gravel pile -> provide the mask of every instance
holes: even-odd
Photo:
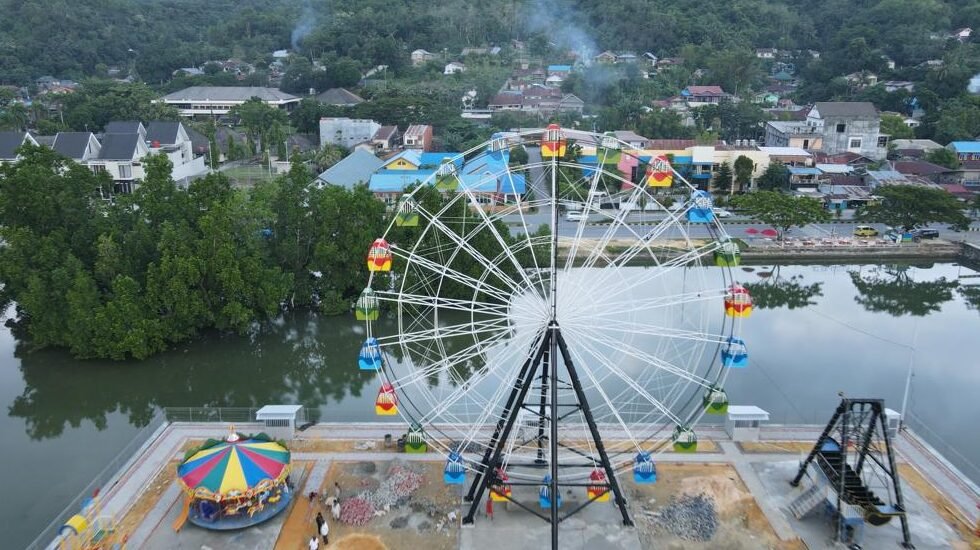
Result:
[[[403,504],[410,495],[421,486],[423,479],[422,475],[401,465],[393,465],[389,472],[376,491],[361,495],[372,504],[375,510],[386,510]]]
[[[718,516],[712,499],[703,494],[693,496],[687,495],[676,498],[672,497],[668,504],[651,515],[655,520],[654,529],[659,532],[672,535],[685,540],[701,542],[710,540],[714,535],[718,526]]]

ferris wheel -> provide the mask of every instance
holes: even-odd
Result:
[[[626,524],[631,524],[617,476],[630,476],[638,483],[654,483],[658,453],[697,451],[696,424],[704,414],[724,414],[730,401],[724,386],[729,370],[746,366],[748,355],[739,329],[753,307],[748,291],[733,281],[731,267],[739,265],[739,249],[714,214],[710,194],[689,183],[675,166],[685,159],[649,155],[607,134],[564,130],[553,124],[545,129],[494,135],[490,141],[463,153],[446,154],[423,180],[392,203],[393,221],[367,252],[368,284],[356,302],[355,315],[366,323],[366,338],[358,358],[359,368],[378,372],[377,415],[401,415],[410,425],[405,442],[407,452],[439,451],[446,457],[445,482],[471,485],[465,497],[474,502],[463,522],[471,521],[484,491],[494,500],[517,500],[516,488],[537,485],[538,506],[550,510],[553,527],[560,521],[560,486],[586,488],[587,502],[615,500]]]

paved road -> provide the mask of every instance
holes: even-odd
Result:
[[[544,169],[539,165],[542,161],[542,159],[539,147],[525,147],[528,154],[528,163],[531,167],[529,169],[530,173],[529,175],[530,179],[529,184],[536,200],[540,200],[551,196],[550,187],[550,180],[546,183],[544,175]]]

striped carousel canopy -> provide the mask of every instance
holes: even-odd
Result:
[[[244,494],[266,481],[276,482],[282,481],[289,472],[290,452],[280,444],[260,436],[243,437],[233,433],[225,440],[215,444],[206,445],[189,456],[178,466],[178,478],[185,489],[199,495],[226,496],[230,494]]]

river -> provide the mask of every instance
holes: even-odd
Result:
[[[3,443],[0,484],[6,494],[0,501],[0,538],[8,548],[24,547],[131,439],[160,406],[245,406],[297,402],[320,410],[323,421],[374,420],[375,379],[354,365],[364,329],[351,317],[326,317],[303,313],[291,315],[245,337],[212,335],[142,362],[76,361],[60,350],[31,351],[5,328],[0,331],[0,425],[0,439]],[[980,443],[973,413],[980,384],[976,340],[980,332],[980,278],[978,272],[951,263],[916,266],[822,265],[736,268],[737,279],[753,285],[758,308],[743,332],[751,353],[750,367],[729,377],[726,388],[734,404],[755,404],[771,412],[773,423],[825,423],[833,412],[839,390],[856,397],[883,397],[890,408],[900,409],[910,359],[915,371],[909,408],[918,431],[979,483]]]

